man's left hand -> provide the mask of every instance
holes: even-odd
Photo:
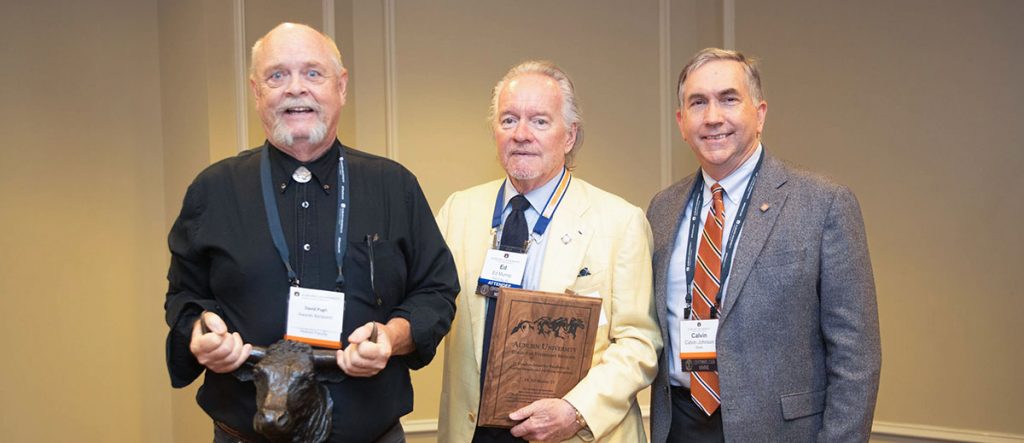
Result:
[[[337,351],[337,362],[340,368],[348,375],[354,377],[369,377],[375,375],[385,367],[392,353],[391,341],[389,334],[388,327],[379,323],[370,322],[356,329],[348,338],[349,345],[345,349]],[[370,341],[375,326],[377,330],[376,342]]]
[[[510,414],[509,418],[516,421],[523,420],[521,423],[511,429],[511,433],[517,437],[533,441],[562,441],[570,438],[578,432],[580,428],[576,421],[576,410],[570,403],[563,399],[550,398],[536,401]]]

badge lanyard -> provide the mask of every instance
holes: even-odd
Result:
[[[554,214],[560,205],[565,195],[567,189],[571,181],[571,174],[564,167],[562,173],[555,188],[549,197],[542,211],[540,211],[540,216],[534,227],[533,232],[538,236],[543,236]],[[507,179],[500,188],[496,198],[492,220],[492,233],[496,233],[502,221],[502,214],[504,207],[504,195]]]
[[[743,222],[747,212],[749,203],[764,156],[764,149],[761,153],[749,179],[737,212],[737,216],[733,223],[725,250],[723,252],[720,279],[721,284],[715,296],[715,304],[712,308],[711,318],[717,318],[718,308],[721,304],[723,292],[731,267],[731,256]],[[688,199],[692,203],[689,236],[686,255],[686,275],[687,287],[685,299],[686,305],[683,318],[690,318],[692,299],[692,292],[690,288],[693,283],[695,268],[696,245],[699,237],[701,211],[703,196],[703,174],[698,169],[695,182]]]
[[[273,242],[287,271],[289,284],[298,287],[300,283],[297,275],[290,265],[289,252],[281,224],[271,177],[271,168],[269,156],[269,144],[262,149],[261,156],[261,167],[260,171],[262,192],[266,216]],[[349,191],[347,187],[347,168],[345,162],[344,149],[340,147],[339,152],[337,179],[337,219],[335,233],[335,252],[337,269],[336,288],[340,291],[344,286],[343,263],[347,247],[347,241],[346,234],[348,218],[347,204],[349,196]]]
[[[492,244],[486,259],[479,279],[476,293],[489,297],[497,297],[497,290],[502,287],[511,288],[521,288],[525,269],[526,251],[507,251],[499,253],[496,231],[502,223],[502,214],[504,207],[504,193],[507,182],[503,182],[498,192],[495,203],[492,221]],[[540,212],[540,216],[533,228],[533,233],[539,237],[543,236],[554,214],[563,200],[571,180],[571,173],[564,168],[554,189]],[[496,267],[502,272],[494,272]]]

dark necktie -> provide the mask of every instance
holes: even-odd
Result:
[[[717,183],[712,186],[712,203],[706,216],[698,249],[697,258],[698,262],[694,274],[692,294],[692,317],[699,320],[710,319],[712,310],[715,305],[715,299],[721,285],[720,277],[722,260],[721,247],[725,220],[723,195],[724,189]],[[719,388],[719,380],[717,371],[691,371],[691,397],[708,416],[712,414],[720,407]]]
[[[503,225],[502,234],[500,244],[500,249],[518,252],[525,252],[524,247],[528,237],[528,228],[525,216],[525,209],[529,208],[530,204],[524,196],[520,194],[510,200],[511,212],[507,217]],[[496,307],[496,300],[487,297],[487,304],[483,340],[480,385],[482,390],[484,383],[484,377],[486,372],[489,347]]]
[[[525,246],[528,239],[528,228],[525,216],[525,210],[530,207],[529,201],[521,194],[513,197],[510,201],[511,211],[504,223],[502,233],[500,245],[502,250],[509,250],[517,252],[521,252],[525,251]]]
[[[510,200],[511,211],[503,225],[499,249],[507,251],[524,252],[529,235],[529,231],[525,216],[525,210],[530,207],[530,202],[521,193]],[[492,332],[497,300],[488,297],[486,301],[487,305],[484,329],[482,352],[480,388],[483,389],[489,351],[490,340]],[[472,443],[503,443],[507,442],[526,443],[526,441],[513,436],[508,429],[476,427]]]

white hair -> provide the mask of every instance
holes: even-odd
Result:
[[[564,71],[552,62],[545,61],[530,60],[521,63],[511,68],[493,88],[489,117],[490,123],[494,123],[498,117],[498,102],[500,94],[508,82],[517,77],[530,74],[537,74],[552,78],[557,84],[562,94],[562,115],[567,130],[571,131],[573,126],[576,125],[576,137],[571,150],[565,154],[565,162],[568,167],[572,167],[574,158],[583,142],[583,122],[572,81]]]

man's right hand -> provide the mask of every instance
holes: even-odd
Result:
[[[223,319],[211,312],[204,312],[194,325],[190,345],[190,350],[200,363],[210,370],[219,373],[225,373],[232,372],[243,364],[249,356],[253,345],[244,343],[238,333],[229,333]],[[201,322],[205,322],[209,332],[203,334]]]

